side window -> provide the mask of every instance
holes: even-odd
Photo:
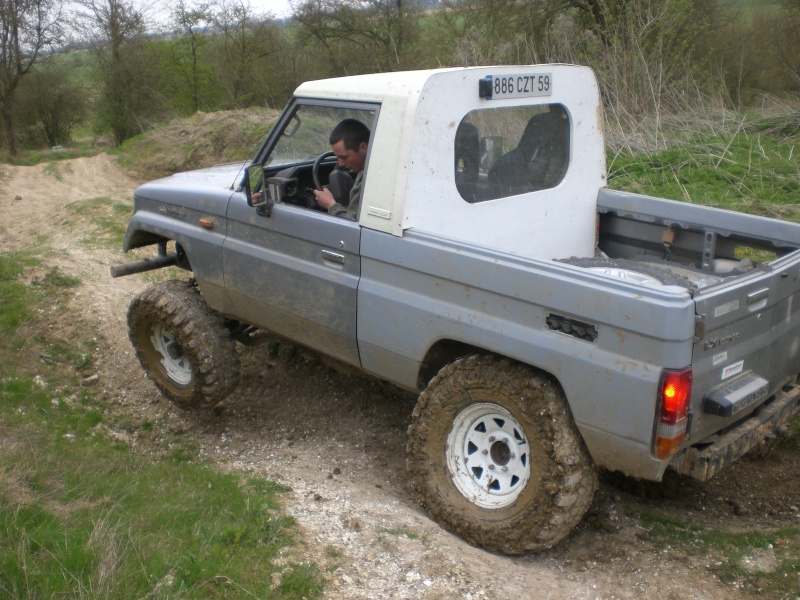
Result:
[[[334,127],[343,119],[352,118],[359,120],[372,129],[375,113],[375,109],[356,109],[326,106],[302,105],[297,106],[293,115],[284,128],[279,139],[270,153],[264,166],[272,167],[312,162],[321,153],[330,150],[329,136]]]
[[[462,198],[471,204],[555,187],[560,183],[567,171],[569,160],[570,125],[568,116],[563,106],[558,104],[521,107],[482,109],[469,112],[458,126],[456,133],[454,157],[456,186]]]
[[[263,171],[252,171],[261,178],[249,183],[254,190],[262,180],[266,193],[258,195],[258,200],[267,204],[286,204],[328,213],[335,216],[357,221],[360,199],[359,172],[364,169],[364,154],[350,147],[359,140],[370,135],[377,115],[378,105],[309,104],[299,101],[280,130],[278,136],[263,162]],[[345,120],[348,125],[336,135],[342,134],[337,141],[347,146],[335,156],[330,141],[332,133]],[[321,202],[315,195],[315,190],[325,190],[331,194],[324,194]],[[352,131],[355,124],[356,134]]]

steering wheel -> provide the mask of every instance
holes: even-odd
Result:
[[[319,155],[315,160],[312,167],[312,177],[315,188],[316,189],[321,191],[323,189],[320,177],[320,166],[323,161],[328,158],[336,154],[332,151],[326,151]]]

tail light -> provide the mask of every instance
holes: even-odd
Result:
[[[687,429],[692,387],[692,368],[680,371],[664,370],[659,387],[658,410],[658,418],[654,443],[654,453],[657,458],[662,459],[668,458],[676,453],[687,436]]]

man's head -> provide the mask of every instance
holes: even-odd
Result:
[[[348,118],[340,122],[332,131],[329,140],[333,150],[338,159],[339,165],[356,172],[363,170],[366,156],[370,133],[369,129],[360,121]]]

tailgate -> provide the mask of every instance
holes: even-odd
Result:
[[[790,380],[794,380],[800,370],[800,251],[796,251],[749,274],[695,292],[697,335],[693,351],[693,374],[692,415],[690,444],[705,443],[709,437],[741,420],[760,406]]]

